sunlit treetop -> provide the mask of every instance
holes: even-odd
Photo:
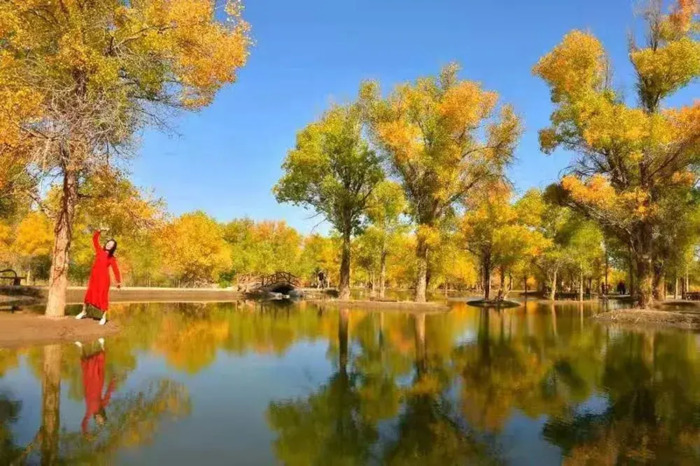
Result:
[[[77,0],[1,0],[0,8],[0,150],[17,152],[19,147],[33,144],[33,156],[41,158],[42,169],[50,168],[58,151],[56,146],[70,147],[72,160],[77,169],[83,169],[88,156],[128,142],[142,123],[162,123],[164,115],[157,108],[170,107],[196,109],[211,102],[217,90],[236,79],[236,71],[245,64],[250,44],[249,25],[241,18],[242,6],[237,0],[221,4],[212,0],[95,0],[88,2]]]
[[[612,90],[608,59],[600,42],[590,33],[575,31],[570,33],[534,67],[534,73],[549,83],[553,102],[557,105],[551,117],[551,126],[540,131],[541,149],[549,154],[559,147],[577,152],[579,156],[574,163],[572,171],[563,181],[563,187],[570,192],[572,199],[596,217],[627,231],[630,224],[650,220],[662,214],[655,202],[662,190],[689,189],[696,185],[698,178],[696,167],[700,159],[700,101],[676,108],[663,108],[662,101],[700,76],[700,43],[698,39],[698,0],[678,0],[668,14],[662,14],[660,2],[652,1],[644,15],[647,26],[646,45],[641,47],[632,42],[630,48],[630,59],[637,73],[638,106],[631,106]]]
[[[413,215],[421,224],[429,224],[438,219],[469,190],[478,184],[500,176],[503,168],[510,160],[521,129],[520,121],[509,105],[498,106],[498,94],[482,89],[478,83],[459,79],[457,64],[445,66],[438,77],[421,78],[414,82],[400,85],[385,99],[380,99],[378,83],[365,83],[361,91],[362,99],[368,105],[373,137],[389,157],[392,167],[401,180]]]
[[[572,101],[585,97],[589,93],[603,90],[606,83],[608,74],[608,58],[602,45],[598,39],[590,33],[579,31],[572,31],[564,37],[561,43],[541,59],[535,67],[534,72],[541,77],[550,85],[552,94],[552,101],[556,103]]]

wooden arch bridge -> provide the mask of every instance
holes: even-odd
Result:
[[[248,293],[279,293],[287,295],[299,287],[301,282],[299,278],[289,272],[283,271],[279,271],[268,275],[248,276],[239,282],[239,287],[243,286]]]

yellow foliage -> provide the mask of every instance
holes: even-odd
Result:
[[[661,95],[667,95],[688,83],[700,74],[700,42],[688,37],[683,37],[657,49],[645,48],[631,52],[631,59],[638,72],[653,90]]]
[[[605,83],[607,68],[607,57],[600,41],[591,34],[580,31],[572,31],[564,37],[561,43],[551,52],[543,57],[534,68],[534,73],[543,78],[552,87],[552,101],[557,102],[576,99],[585,94],[599,89]]]
[[[163,228],[159,241],[160,247],[163,252],[163,260],[170,273],[189,284],[207,283],[216,280],[218,274],[230,266],[231,262],[230,252],[227,243],[224,241],[220,226],[212,219],[202,212],[197,212],[189,214],[185,214]]]
[[[551,117],[551,126],[540,131],[540,144],[543,151],[550,153],[559,146],[578,153],[571,175],[564,177],[560,183],[578,208],[600,223],[622,243],[631,247],[638,265],[639,306],[650,304],[652,283],[650,259],[663,263],[684,240],[682,232],[693,230],[690,221],[688,202],[699,178],[697,170],[700,150],[700,106],[697,101],[690,106],[663,110],[664,100],[700,76],[700,44],[696,36],[698,0],[678,0],[668,16],[659,11],[662,2],[652,2],[645,14],[647,25],[646,46],[640,48],[631,43],[630,59],[637,73],[638,107],[632,106],[610,89],[607,82],[607,58],[599,41],[590,34],[573,31],[534,67],[534,72],[549,84],[555,109]]]
[[[10,260],[10,247],[12,239],[12,229],[10,225],[0,219],[0,262],[6,262]]]
[[[43,214],[39,212],[31,212],[21,220],[16,229],[13,249],[20,254],[24,256],[29,256],[46,255],[50,252],[53,241],[53,230],[50,220]]]
[[[579,178],[570,175],[563,177],[561,183],[563,188],[569,192],[573,198],[580,202],[594,205],[603,208],[608,207],[615,196],[615,191],[612,187],[607,179],[602,175],[596,173],[587,183],[583,183]]]

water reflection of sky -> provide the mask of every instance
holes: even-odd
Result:
[[[106,379],[116,376],[117,388],[106,410],[109,425],[102,431],[90,420],[98,441],[115,438],[103,461],[120,464],[197,464],[211,458],[222,464],[328,464],[331,454],[354,463],[406,462],[408,457],[425,464],[501,461],[513,464],[559,464],[564,454],[577,458],[598,450],[598,443],[608,438],[620,443],[618,461],[630,460],[624,453],[635,448],[636,430],[644,429],[655,441],[649,451],[634,452],[656,460],[655,454],[699,456],[700,418],[681,414],[700,411],[700,360],[696,335],[672,332],[656,333],[604,329],[581,317],[590,315],[590,307],[582,314],[578,306],[559,307],[553,315],[550,307],[489,311],[456,305],[450,314],[422,316],[327,309],[319,311],[314,307],[246,311],[244,307],[151,305],[122,310],[123,334],[106,340]],[[0,438],[5,427],[19,450],[32,442],[43,423],[42,404],[43,363],[47,355],[40,347],[5,351],[0,363],[17,355],[17,362],[0,369],[0,393],[22,404],[16,422],[0,419]],[[80,352],[74,344],[60,346],[60,455],[75,455],[90,443],[79,434],[85,409],[80,368]],[[114,422],[122,422],[134,435],[114,435]],[[152,387],[164,385],[163,401]],[[589,437],[579,439],[575,433],[583,428]],[[430,441],[420,445],[420,436]],[[38,460],[38,449],[30,459]]]

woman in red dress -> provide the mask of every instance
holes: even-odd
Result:
[[[117,284],[117,288],[121,288],[121,277],[117,262],[114,256],[117,246],[116,240],[111,239],[105,243],[104,248],[100,244],[100,240],[101,230],[97,230],[93,235],[93,245],[95,250],[96,256],[92,269],[84,301],[83,310],[75,318],[80,319],[85,318],[88,305],[102,311],[102,317],[100,321],[100,325],[105,325],[107,321],[107,313],[109,306],[109,291],[111,282],[108,268],[112,268]]]

